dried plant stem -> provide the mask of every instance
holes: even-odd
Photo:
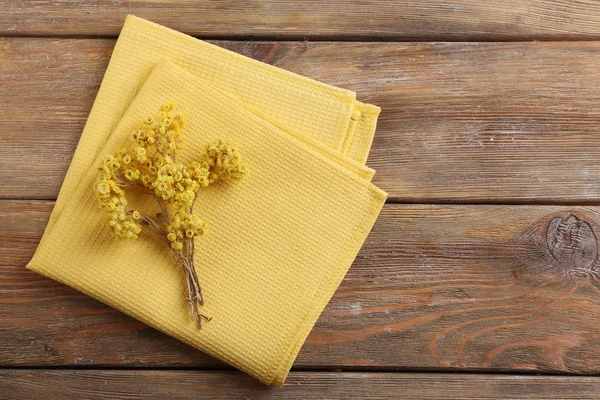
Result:
[[[161,236],[165,236],[166,239],[166,233],[160,223],[150,216],[144,213],[140,212],[141,217],[140,218],[140,224],[151,232]]]
[[[180,251],[177,251],[186,276],[186,279],[188,291],[188,295],[187,299],[190,305],[190,312],[192,321],[196,320],[201,329],[203,325],[203,319],[210,320],[211,318],[201,313],[200,306],[204,304],[204,300],[201,286],[200,286],[198,277],[194,265],[193,253],[182,255]]]
[[[166,209],[163,204],[159,197],[154,193],[153,192],[153,196],[159,207],[160,208],[162,217],[166,224],[168,224],[170,219]]]
[[[203,314],[200,310],[200,306],[204,304],[204,300],[203,293],[195,267],[194,262],[194,252],[195,246],[193,238],[188,238],[185,242],[184,250],[173,250],[179,262],[182,266],[185,274],[188,293],[187,301],[189,302],[191,320],[198,323],[201,329],[203,325],[203,319],[210,320],[211,318]],[[161,213],[158,214],[156,219],[142,212],[140,220],[142,226],[146,228],[151,232],[163,237],[168,243],[167,234],[160,220],[167,225],[170,218],[166,208],[158,196],[154,194],[154,198],[159,206]]]

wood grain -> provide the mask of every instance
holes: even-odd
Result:
[[[356,1],[328,0],[313,2],[253,0],[220,2],[204,0],[66,1],[0,0],[0,199],[0,399],[61,398],[103,399],[108,398],[182,399],[194,398],[383,399],[593,399],[600,393],[599,377],[478,374],[473,372],[600,374],[600,264],[599,257],[600,209],[574,205],[600,202],[600,41],[600,16],[600,0],[501,0],[496,2],[379,0]],[[69,163],[107,65],[117,36],[128,12],[199,37],[243,40],[213,42],[223,47],[318,80],[357,91],[360,99],[380,105],[383,111],[369,164],[378,171],[374,182],[390,193],[391,203],[535,203],[539,205],[451,205],[387,204],[367,243],[306,342],[283,389],[268,388],[228,366],[67,287],[24,269],[42,235]],[[430,373],[388,373],[387,371],[422,370]]]
[[[265,386],[238,372],[173,371],[87,370],[0,370],[0,396],[5,400],[27,400],[38,397],[42,391],[45,398],[57,399],[86,399],[129,398],[167,400],[199,398],[224,399],[333,399],[425,399],[430,400],[453,399],[596,399],[600,388],[600,377],[516,376],[465,374],[368,373],[292,372],[285,386],[280,389]]]
[[[409,368],[481,371],[543,371],[594,374],[600,373],[600,263],[597,257],[600,213],[596,207],[457,205],[451,206],[388,204],[351,269],[304,345],[295,366],[303,368],[367,368],[374,369]],[[34,366],[223,367],[219,362],[145,326],[102,304],[77,292],[25,269],[41,235],[53,203],[44,201],[1,201],[0,206],[0,319],[0,366]]]
[[[268,63],[332,84],[355,90],[361,99],[379,105],[383,108],[369,164],[377,170],[375,183],[390,193],[391,201],[420,202],[598,203],[600,188],[600,42],[502,43],[337,43],[247,42],[221,41],[216,44]],[[0,119],[0,198],[55,198],[100,83],[114,44],[111,40],[35,39],[0,39],[0,111],[12,117]]]
[[[190,34],[205,37],[265,38],[314,39],[442,40],[469,41],[494,40],[535,40],[598,39],[600,35],[600,2],[594,0],[582,1],[560,0],[501,0],[492,2],[459,0],[450,0],[441,2],[400,0],[355,0],[291,1],[250,0],[219,2],[205,0],[133,1],[120,1],[80,0],[75,2],[56,0],[37,2],[22,0],[0,0],[0,35],[90,35],[117,36],[127,14],[132,13]]]

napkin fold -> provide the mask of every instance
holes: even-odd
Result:
[[[364,166],[375,130],[379,108],[355,101],[355,94],[269,66],[143,20],[129,16],[121,34],[42,241],[28,267],[83,292],[143,322],[244,371],[266,384],[282,385],[302,344],[355,258],[388,196],[370,182],[374,171]],[[185,146],[178,154],[178,161],[192,161],[208,143],[219,137],[233,144],[243,156],[250,172],[244,181],[228,186],[215,185],[200,191],[194,212],[210,224],[210,233],[196,240],[195,262],[207,302],[202,311],[214,318],[200,330],[190,320],[183,272],[164,243],[146,233],[134,241],[113,240],[103,211],[98,207],[92,188],[100,158],[128,144],[130,133],[147,117],[155,114],[162,104],[173,101],[188,121]],[[145,210],[153,207],[150,199],[133,199]]]

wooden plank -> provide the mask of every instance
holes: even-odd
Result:
[[[501,0],[493,2],[477,2],[465,0],[451,0],[442,2],[399,0],[395,1],[379,0],[362,1],[330,0],[315,2],[252,0],[229,1],[225,3],[203,0],[136,1],[107,3],[99,0],[83,0],[75,2],[56,0],[37,2],[22,0],[1,0],[0,5],[0,35],[89,35],[116,36],[122,27],[126,14],[131,13],[193,35],[207,37],[312,38],[407,40],[453,40],[457,41],[516,40],[598,39],[600,35],[600,3],[595,1],[545,0]]]
[[[416,368],[479,371],[543,371],[596,374],[600,372],[600,289],[598,251],[600,213],[597,207],[456,205],[452,206],[388,204],[352,267],[304,345],[294,366],[304,368]],[[24,267],[35,249],[53,204],[42,201],[1,201],[0,206],[0,335],[0,366],[173,366],[215,367],[220,363],[101,304],[62,285],[28,271]]]
[[[41,39],[33,40],[11,39],[0,40],[0,110],[10,118],[0,118],[0,172],[0,197],[9,198],[18,197],[56,197],[97,92],[114,46],[114,41],[90,40],[86,41]]]
[[[380,105],[383,109],[369,164],[378,171],[374,182],[390,193],[391,200],[411,202],[569,202],[574,203],[599,202],[600,188],[600,42],[503,43],[340,43],[239,42],[221,41],[218,45],[325,82],[357,91],[361,99]],[[12,117],[0,119],[0,198],[55,198],[105,70],[114,40],[26,39],[0,39],[0,103],[5,114]]]
[[[466,374],[372,373],[326,372],[292,372],[283,388],[266,387],[239,372],[116,370],[0,370],[0,390],[5,400],[20,400],[36,398],[43,394],[44,398],[55,400],[76,398],[80,399],[135,398],[168,400],[198,398],[209,399],[255,398],[266,399],[409,399],[413,400],[470,399],[596,399],[600,388],[600,377],[525,376]]]

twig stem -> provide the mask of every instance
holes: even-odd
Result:
[[[195,247],[194,238],[186,238],[184,244],[184,248],[181,250],[172,249],[175,255],[184,270],[188,294],[187,300],[190,307],[190,316],[192,321],[196,321],[201,329],[203,325],[203,319],[210,320],[211,318],[203,314],[200,310],[200,306],[204,304],[204,300],[203,293],[195,267],[194,262],[194,253]],[[141,225],[153,233],[165,238],[169,244],[166,227],[169,223],[170,217],[163,203],[155,193],[152,193],[161,211],[160,215],[163,223],[145,213],[140,212],[140,219]]]

